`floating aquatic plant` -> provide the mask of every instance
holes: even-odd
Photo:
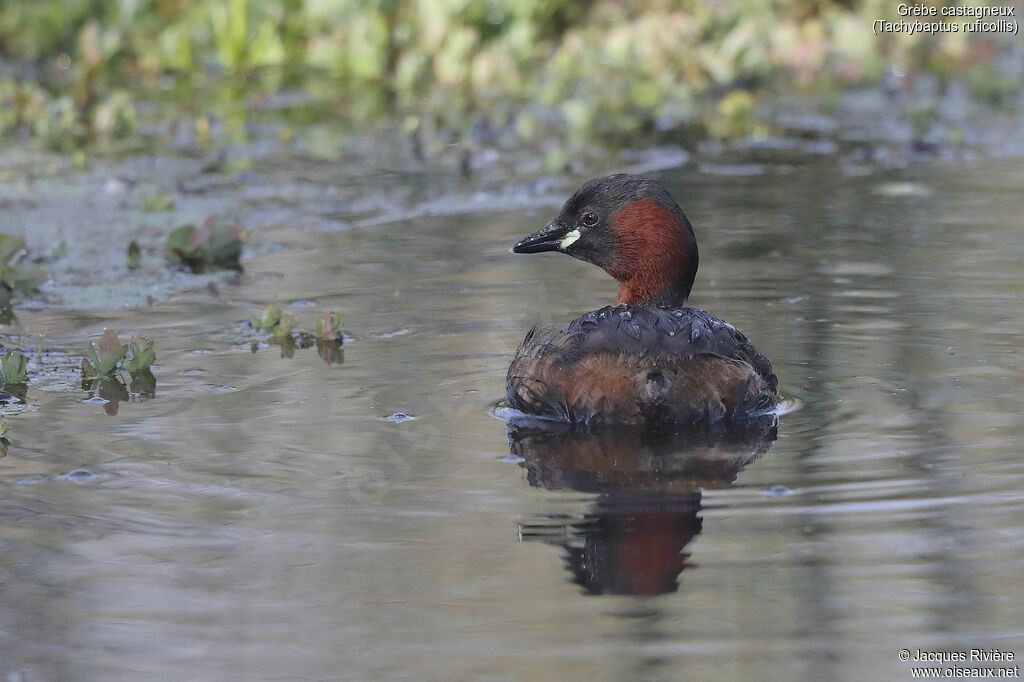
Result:
[[[27,358],[21,351],[13,350],[8,350],[0,361],[0,381],[4,386],[19,385],[26,385],[28,380],[26,371],[27,365]]]
[[[289,340],[294,340],[292,335],[296,325],[295,318],[290,314],[281,312],[274,303],[268,303],[260,316],[250,316],[249,323],[253,329],[270,332],[275,342],[280,343]]]
[[[342,364],[344,360],[344,353],[341,342],[340,337],[338,341],[326,341],[317,339],[316,344],[317,351],[324,363],[328,365],[337,364]]]
[[[250,316],[249,321],[252,328],[262,330],[271,331],[276,327],[281,318],[281,314],[275,303],[268,303],[260,317]]]
[[[29,293],[37,290],[47,280],[47,272],[41,268],[23,262],[28,254],[24,237],[17,235],[0,234],[0,280],[11,290]]]
[[[325,313],[318,318],[315,331],[311,332],[297,328],[296,321],[291,314],[281,312],[275,303],[268,303],[261,314],[250,316],[248,323],[252,329],[270,333],[273,341],[281,347],[281,356],[288,358],[293,357],[296,348],[307,348],[315,345],[327,365],[343,362],[343,356],[341,349],[343,338],[341,330],[342,318],[340,314],[332,312]],[[252,347],[254,353],[259,348],[255,340]]]
[[[82,363],[82,372],[83,380],[100,378],[100,377],[112,375],[117,369],[126,356],[129,348],[128,344],[121,344],[115,331],[109,328],[97,342],[90,343],[87,354]]]
[[[131,381],[131,391],[150,398],[155,392],[156,380],[150,369],[156,359],[153,340],[145,337],[132,337],[128,344],[122,344],[114,330],[107,330],[97,342],[90,343],[86,357],[81,361],[82,389],[106,401],[104,405],[107,413],[113,415],[117,413],[119,401],[129,399],[129,389],[118,375],[118,369],[129,374]]]
[[[104,411],[112,417],[118,414],[120,402],[131,400],[128,387],[116,376],[107,376],[94,381],[88,389],[92,398],[100,398],[103,403]]]
[[[123,368],[132,375],[143,371],[148,372],[156,359],[154,348],[155,344],[154,340],[144,337],[133,338],[128,345],[131,356],[127,365]]]
[[[339,313],[327,312],[318,318],[315,335],[317,351],[323,361],[328,365],[343,363],[343,352],[342,348],[343,338],[341,330],[342,317]]]
[[[341,342],[342,338],[341,328],[342,318],[340,314],[332,312],[326,312],[317,320],[316,335],[317,341],[326,341]]]
[[[37,291],[47,278],[47,272],[43,269],[25,262],[28,255],[25,238],[18,235],[0,234],[0,324],[8,324],[14,320],[12,302],[15,292],[30,293]]]
[[[273,337],[276,342],[281,343],[284,341],[289,341],[294,340],[292,333],[295,328],[296,324],[294,317],[290,314],[284,313],[280,318],[272,331]]]
[[[27,357],[20,351],[9,349],[0,360],[0,385],[4,387],[4,392],[21,402],[26,402],[28,377],[26,372],[27,364]]]
[[[91,342],[82,364],[82,380],[91,380],[114,375],[118,368],[132,375],[149,371],[156,359],[153,340],[144,337],[132,338],[128,344],[122,344],[114,330],[108,328],[97,342]],[[132,357],[128,357],[130,351]]]
[[[239,226],[220,222],[214,217],[210,217],[199,229],[192,225],[184,225],[174,230],[168,238],[166,252],[168,259],[186,266],[196,273],[215,268],[242,270],[239,260],[241,254],[243,234]]]

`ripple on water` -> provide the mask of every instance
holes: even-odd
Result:
[[[77,484],[81,484],[98,479],[100,477],[86,469],[75,469],[63,475],[58,476],[56,480],[69,481]]]
[[[677,468],[666,466],[666,454],[626,439],[605,449],[582,442],[510,453],[501,406],[488,413],[483,398],[502,394],[509,357],[531,323],[560,323],[615,296],[614,283],[571,259],[505,256],[499,249],[557,210],[569,188],[558,178],[539,201],[526,194],[518,212],[503,215],[485,193],[456,218],[400,222],[361,232],[319,233],[283,224],[304,248],[252,256],[250,272],[281,271],[283,278],[226,280],[215,305],[204,291],[153,307],[103,313],[104,325],[155,335],[161,364],[156,397],[109,418],[79,404],[77,364],[67,357],[59,394],[42,379],[28,388],[42,411],[8,419],[13,447],[4,461],[0,580],[9,599],[0,615],[9,669],[107,679],[129,669],[171,679],[184,664],[201,679],[258,666],[265,677],[337,678],[339,650],[352,677],[475,678],[484,670],[540,680],[566,670],[604,680],[749,677],[752,670],[783,679],[897,679],[908,674],[880,652],[896,641],[913,646],[991,645],[1019,633],[1024,548],[1020,338],[1022,329],[1020,163],[988,172],[980,166],[927,169],[931,198],[863,201],[880,179],[851,177],[818,159],[782,178],[762,150],[763,175],[724,177],[693,167],[662,175],[695,223],[704,260],[694,302],[741,326],[773,362],[785,394],[772,450],[742,457],[705,439]],[[249,354],[252,336],[223,330],[252,312],[255,300],[316,301],[373,331],[337,371],[324,372],[315,355]],[[300,212],[345,211],[367,186],[337,181],[340,165],[292,160],[287,168],[260,163],[260,176],[292,184],[297,166],[318,190]],[[26,324],[50,335],[97,327],[95,317],[43,308],[26,313]],[[221,203],[234,214],[278,215],[227,194],[183,199],[174,223]],[[39,177],[39,197],[66,203],[68,219],[37,220],[43,226],[90,220],[79,196],[61,199],[72,184]],[[420,206],[433,189],[377,174],[371,181],[401,185],[381,206]],[[67,352],[81,354],[85,336],[71,336]],[[252,222],[253,242],[266,238],[265,226]],[[203,381],[181,375],[203,363]],[[379,632],[391,633],[379,646],[365,646]],[[98,468],[69,470],[74,459]]]

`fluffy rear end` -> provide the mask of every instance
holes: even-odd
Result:
[[[608,353],[586,355],[570,366],[562,366],[551,353],[534,358],[526,354],[517,355],[509,370],[506,398],[509,406],[528,414],[588,425],[611,424],[652,426],[677,422],[691,422],[704,419],[715,422],[728,418],[740,419],[769,411],[775,402],[775,394],[749,364],[739,360],[704,354],[687,358],[657,358]]]

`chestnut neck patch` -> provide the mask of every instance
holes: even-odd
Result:
[[[666,207],[649,197],[630,202],[613,217],[612,225],[615,235],[615,259],[608,270],[620,283],[618,303],[682,306],[690,292],[696,272],[698,260],[696,241],[690,224],[680,210]]]

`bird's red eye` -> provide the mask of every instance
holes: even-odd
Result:
[[[599,221],[598,217],[595,213],[589,212],[582,215],[582,221],[583,225],[590,227],[596,225]]]

